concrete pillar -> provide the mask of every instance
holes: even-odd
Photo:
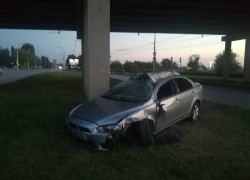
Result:
[[[245,45],[245,50],[244,65],[243,80],[245,82],[250,82],[250,38],[246,38]]]
[[[85,94],[90,99],[97,97],[105,93],[109,88],[110,79],[109,74],[110,49],[110,0],[84,0],[84,14],[82,47],[83,61],[83,72],[83,82]]]
[[[231,41],[225,41],[225,58],[223,64],[224,65],[223,72],[223,79],[225,80],[229,80],[230,65],[231,51]]]

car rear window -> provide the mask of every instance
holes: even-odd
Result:
[[[178,87],[180,92],[183,92],[189,89],[193,88],[193,86],[188,80],[181,78],[178,78],[174,79]]]

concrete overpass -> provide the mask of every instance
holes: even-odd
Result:
[[[109,85],[109,65],[110,51],[109,46],[110,32],[171,33],[196,34],[204,34],[227,35],[221,39],[225,42],[226,61],[224,63],[224,71],[223,76],[226,81],[229,77],[229,65],[231,45],[232,40],[246,39],[244,70],[244,81],[250,82],[250,5],[248,0],[211,0],[207,1],[193,0],[95,0],[21,0],[9,0],[1,2],[0,9],[0,28],[11,29],[28,29],[51,30],[71,30],[77,31],[77,38],[82,39],[83,65],[83,83],[86,95],[90,98],[100,95],[108,89]]]

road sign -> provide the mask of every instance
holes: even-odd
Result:
[[[156,57],[153,57],[153,60],[156,61]]]

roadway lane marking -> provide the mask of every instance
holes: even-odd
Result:
[[[235,94],[243,96],[247,96],[250,97],[250,95],[249,94],[239,93],[233,93]]]

